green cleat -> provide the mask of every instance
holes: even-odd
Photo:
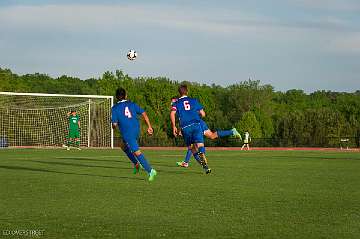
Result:
[[[242,138],[240,133],[238,132],[236,128],[232,128],[233,137],[236,138],[237,138],[241,139]]]
[[[150,183],[152,180],[153,182],[155,178],[157,174],[157,173],[155,169],[152,169],[149,175],[148,181],[149,179]]]
[[[139,173],[139,169],[140,167],[138,162],[135,166],[134,164],[133,174],[135,174]]]

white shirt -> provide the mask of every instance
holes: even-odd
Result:
[[[248,141],[250,136],[251,135],[247,132],[245,132],[245,140]]]

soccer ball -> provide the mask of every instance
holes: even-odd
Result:
[[[129,50],[129,52],[127,54],[127,58],[132,61],[136,59],[137,57],[137,52],[134,50]]]

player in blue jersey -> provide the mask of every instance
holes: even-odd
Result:
[[[196,160],[203,168],[208,175],[212,170],[208,167],[207,160],[205,154],[205,148],[204,144],[203,131],[200,124],[201,117],[205,117],[205,112],[202,105],[195,99],[187,96],[188,90],[186,85],[181,85],[178,90],[181,97],[172,105],[170,116],[174,136],[178,136],[182,133],[186,144],[188,148],[192,150],[193,155]],[[178,117],[181,131],[178,130],[176,126],[176,113]]]
[[[219,138],[230,136],[232,136],[241,140],[242,138],[240,134],[236,129],[237,128],[233,128],[229,130],[218,130],[214,132],[210,130],[206,123],[206,122],[201,119],[200,122],[200,123],[204,136],[212,140]],[[187,168],[189,166],[189,162],[191,158],[192,153],[191,150],[188,149],[188,150],[185,156],[184,161],[178,162],[177,163],[178,166]]]
[[[229,130],[218,130],[214,132],[210,130],[205,121],[201,119],[200,118],[200,123],[204,136],[212,140],[219,138],[230,136],[232,136],[241,140],[241,136],[239,132],[234,128],[233,128]],[[178,162],[177,163],[178,166],[187,168],[189,166],[189,162],[191,158],[192,154],[192,153],[191,149],[188,149],[186,155],[184,159],[184,161]],[[171,101],[171,106],[173,106],[178,99],[174,97]]]
[[[149,181],[153,181],[157,174],[156,170],[152,168],[146,159],[143,153],[140,151],[139,146],[137,141],[139,137],[140,131],[140,125],[137,116],[142,115],[148,127],[147,132],[152,136],[153,130],[148,117],[145,111],[136,104],[132,102],[127,100],[127,95],[125,89],[121,88],[116,90],[116,97],[118,101],[112,108],[112,126],[114,129],[118,127],[122,136],[123,144],[122,149],[134,165],[134,173],[139,172],[139,162],[149,175]]]

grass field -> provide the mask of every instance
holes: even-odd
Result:
[[[85,150],[81,151],[21,149],[15,150],[0,150],[0,238],[32,238],[28,235],[8,235],[19,230],[42,230],[36,238],[247,238],[360,238],[360,153],[341,152],[289,151],[208,151],[209,163],[214,172],[210,175],[204,175],[199,166],[193,160],[189,169],[175,167],[175,162],[183,157],[184,151],[145,151],[150,162],[158,170],[158,176],[154,182],[148,183],[146,174],[133,175],[130,163],[119,150]]]

